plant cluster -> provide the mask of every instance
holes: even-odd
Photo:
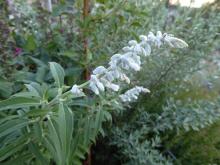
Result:
[[[0,34],[5,34],[2,44],[4,48],[0,50],[1,55],[7,54],[7,65],[1,66],[0,93],[2,100],[0,104],[0,162],[4,164],[56,164],[60,165],[69,164],[81,164],[86,158],[86,154],[92,155],[92,164],[129,164],[133,165],[148,164],[165,164],[182,163],[179,153],[175,153],[176,143],[171,143],[176,134],[182,135],[190,130],[199,131],[204,128],[219,120],[218,80],[219,58],[211,55],[218,48],[220,15],[218,11],[217,3],[198,9],[171,7],[164,1],[142,0],[121,1],[111,0],[97,0],[91,2],[89,15],[82,18],[83,2],[79,0],[73,1],[68,0],[52,1],[46,1],[29,3],[19,0],[14,0],[12,4],[11,1],[0,2],[4,19],[0,20]],[[183,39],[175,38],[171,33]],[[213,70],[207,69],[211,64]],[[168,33],[162,33],[158,30],[166,31]],[[4,33],[5,29],[9,33]],[[146,34],[140,36],[136,34]]]
[[[80,164],[80,159],[84,158],[85,153],[88,152],[92,140],[94,143],[96,138],[102,127],[102,123],[110,117],[109,111],[104,111],[108,97],[103,96],[97,100],[93,97],[85,95],[81,88],[85,87],[89,82],[89,88],[97,95],[104,91],[106,86],[114,91],[119,91],[119,86],[111,82],[116,79],[125,80],[130,83],[130,79],[125,75],[124,70],[131,70],[136,71],[140,70],[140,55],[149,55],[151,48],[150,43],[160,45],[167,42],[170,46],[183,47],[188,46],[184,41],[177,38],[162,34],[159,31],[156,37],[152,32],[147,36],[140,36],[142,42],[138,44],[136,40],[129,41],[130,47],[124,47],[125,54],[119,54],[113,55],[109,63],[110,67],[106,69],[103,65],[94,69],[93,74],[88,82],[86,82],[81,85],[73,85],[70,91],[64,83],[64,79],[65,73],[62,67],[58,63],[50,62],[50,70],[55,82],[55,86],[52,84],[41,84],[34,82],[25,85],[29,91],[20,92],[13,95],[9,99],[5,100],[0,103],[0,109],[6,117],[4,117],[1,123],[1,136],[3,144],[1,160],[7,160],[11,163],[15,162],[23,154],[29,154],[29,163],[37,161],[45,164],[52,161],[59,165],[66,164]],[[151,92],[143,87],[136,87],[129,90],[124,94],[120,95],[121,101],[132,101],[136,99],[140,92]],[[82,109],[78,113],[74,105],[76,99],[83,96],[81,101],[85,101],[89,99],[93,102],[96,101],[91,110]],[[14,157],[13,154],[22,148],[24,152],[21,152]],[[35,148],[29,149],[28,145],[35,146]],[[145,54],[147,50],[149,53]],[[86,128],[83,130],[80,128]]]

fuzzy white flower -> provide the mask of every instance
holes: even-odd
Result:
[[[131,42],[130,40],[128,44],[131,46],[127,46],[122,49],[125,53],[131,53],[137,56],[140,55],[144,55],[145,57],[147,53],[143,46],[142,45],[137,43],[137,41],[133,40],[131,40]]]
[[[156,36],[152,33],[154,32],[149,32],[148,36],[147,37],[148,40],[146,41],[155,42],[157,40]]]
[[[188,47],[188,44],[184,41],[178,38],[165,34],[164,39],[164,40],[169,46],[177,48],[181,48]]]
[[[120,78],[122,82],[123,81],[124,81],[128,84],[130,84],[130,80],[125,74],[121,74]]]
[[[148,36],[147,36],[149,44],[150,43],[152,43],[159,48],[163,43],[162,41],[163,37],[162,33],[161,33],[159,30],[155,36],[152,32],[149,32]]]
[[[106,87],[113,90],[114,91],[118,91],[120,87],[119,86],[119,85],[112,83],[104,78],[101,78],[101,83],[102,81],[104,85],[105,83],[105,87]]]
[[[112,69],[116,67],[117,67],[117,65],[120,59],[121,55],[122,54],[114,54],[111,58],[109,64]]]
[[[9,15],[9,20],[11,20],[15,18],[14,15]]]
[[[141,41],[146,42],[147,42],[148,39],[147,36],[144,35],[140,35],[139,37]]]
[[[126,70],[133,69],[131,70],[139,71],[141,69],[140,64],[141,63],[139,63],[133,59],[130,55],[126,54],[128,55],[122,56],[120,60],[121,60],[121,67],[125,69]]]
[[[146,88],[144,88],[140,86],[137,86],[135,87],[131,89],[130,89],[124,93],[125,94],[120,95],[121,100],[124,102],[131,102],[137,100],[140,93],[149,93],[150,91]]]
[[[95,75],[100,74],[104,74],[107,70],[104,66],[101,66],[97,67],[97,68],[93,70],[93,74],[97,74]]]
[[[85,94],[83,93],[82,89],[80,89],[78,85],[74,84],[76,85],[73,85],[70,91],[75,95],[77,96],[81,96]]]
[[[99,95],[99,90],[95,83],[91,81],[90,82],[89,86],[92,91],[97,95]]]
[[[135,46],[139,43],[135,40],[131,40],[127,43],[131,46]]]
[[[96,75],[91,75],[90,83],[89,87],[90,86],[94,93],[98,95],[99,94],[99,90],[102,91],[106,90],[105,89],[104,86],[100,81]]]

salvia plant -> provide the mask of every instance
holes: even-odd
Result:
[[[162,44],[166,44],[172,47],[179,48],[183,48],[188,46],[186,42],[182,40],[167,34],[162,34],[159,30],[155,36],[151,31],[147,36],[141,35],[140,38],[141,42],[139,44],[136,40],[132,40],[128,42],[129,46],[123,47],[123,54],[116,54],[112,56],[109,63],[109,67],[105,68],[104,66],[100,66],[93,70],[90,80],[88,81],[90,89],[98,96],[100,92],[104,92],[106,88],[110,89],[114,91],[118,91],[121,85],[112,83],[115,81],[125,82],[130,84],[130,80],[127,74],[130,73],[140,71],[141,67],[141,57],[145,57],[150,55],[152,46],[155,46],[159,48]],[[151,92],[147,89],[142,87],[136,87],[131,89],[124,94],[120,96],[123,101],[131,101],[137,99],[137,95],[142,92]],[[75,84],[71,90],[74,95],[83,94],[81,88],[88,84],[86,83],[79,86]]]
[[[93,70],[89,80],[79,85],[75,84],[71,87],[65,85],[65,71],[58,63],[52,62],[49,63],[50,71],[55,83],[42,83],[32,82],[25,85],[27,90],[15,94],[8,99],[0,102],[1,119],[0,122],[0,138],[1,142],[0,149],[0,161],[6,164],[24,163],[29,164],[45,164],[54,163],[58,165],[81,164],[92,143],[95,143],[96,139],[99,134],[106,135],[102,127],[103,122],[112,120],[111,112],[122,107],[123,103],[136,101],[141,93],[148,93],[151,91],[145,87],[139,86],[134,81],[136,72],[140,71],[144,62],[144,58],[148,58],[155,47],[157,49],[165,45],[175,48],[184,48],[188,46],[186,42],[171,35],[158,31],[156,35],[151,32],[147,35],[141,35],[138,41],[134,40],[129,41],[127,46],[123,48],[121,52],[112,56],[107,66],[99,66]],[[148,149],[144,152],[153,152],[156,156],[158,151],[147,147],[159,143],[157,138],[153,143],[146,142],[142,150]],[[157,158],[158,163],[165,160],[162,156]],[[134,86],[130,90],[129,86]],[[131,141],[135,140],[130,137]],[[150,158],[148,161],[151,162]]]

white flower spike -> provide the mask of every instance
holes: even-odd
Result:
[[[125,92],[124,94],[120,95],[121,100],[124,102],[132,102],[138,99],[139,94],[142,93],[151,93],[149,92],[151,91],[146,88],[144,88],[140,86],[137,86]]]
[[[127,75],[131,75],[134,71],[136,72],[141,70],[141,57],[145,56],[145,57],[150,55],[152,46],[160,47],[165,44],[166,44],[172,47],[179,48],[183,48],[189,46],[186,42],[180,39],[174,37],[165,33],[163,34],[159,31],[155,34],[151,32],[147,35],[140,35],[141,42],[137,42],[136,40],[132,40],[128,42],[128,46],[126,46],[121,50],[123,50],[121,54],[116,54],[111,57],[108,68],[103,67],[105,66],[100,66],[94,69],[92,73],[91,77],[89,81],[89,86],[92,91],[99,96],[100,92],[104,92],[106,88],[110,89],[114,91],[118,91],[121,85],[113,82],[116,81],[120,83],[119,81],[124,81],[129,84],[131,79]],[[146,93],[150,91],[146,88],[140,87],[135,87],[129,92],[125,95],[121,95],[121,99],[125,101],[131,101],[137,98],[140,92],[144,92]]]
[[[165,34],[164,39],[164,40],[169,46],[177,48],[181,48],[188,47],[188,44],[184,41],[178,38],[170,36],[170,35]]]

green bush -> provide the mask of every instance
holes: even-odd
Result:
[[[210,164],[219,164],[220,162],[220,152],[219,143],[220,145],[219,132],[218,134],[220,127],[219,122],[217,122],[217,123],[209,127],[204,129],[199,132],[189,132],[184,134],[180,134],[170,141],[169,147],[172,148],[172,152],[176,153],[176,157],[179,159],[176,162],[176,164],[182,164],[186,165],[187,164],[198,165],[205,164],[203,165]]]

